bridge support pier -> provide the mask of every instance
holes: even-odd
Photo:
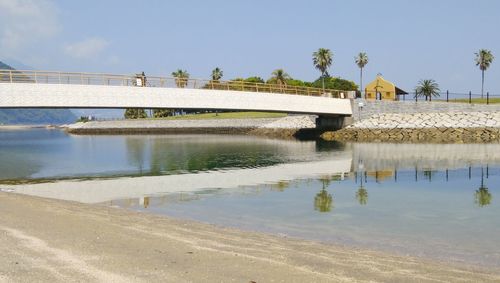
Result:
[[[338,130],[343,128],[353,123],[353,117],[347,116],[319,116],[316,120],[316,129],[325,130]]]

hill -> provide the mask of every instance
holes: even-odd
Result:
[[[28,124],[32,125],[47,124],[61,124],[74,122],[77,118],[69,109],[0,109],[0,124]],[[0,69],[6,69],[15,70],[12,67],[0,61]]]

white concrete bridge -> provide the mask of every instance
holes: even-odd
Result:
[[[327,90],[328,93],[323,93],[322,89],[306,87],[245,82],[239,81],[217,81],[179,78],[155,77],[144,77],[133,75],[122,75],[36,71],[0,70],[0,108],[145,108],[196,109],[262,111],[291,113],[314,114],[324,117],[341,117],[352,116],[352,109],[350,99],[345,99],[348,95],[348,91],[337,91]]]

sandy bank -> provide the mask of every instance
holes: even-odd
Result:
[[[433,282],[437,281],[452,282],[498,282],[500,278],[498,274],[453,265],[334,246],[218,227],[187,221],[176,220],[112,208],[80,204],[5,193],[0,193],[0,253],[0,281],[27,282],[31,281],[60,282],[74,281],[99,282],[155,281],[168,282],[345,282]]]

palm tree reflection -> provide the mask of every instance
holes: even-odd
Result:
[[[475,191],[475,202],[479,207],[483,207],[488,205],[490,204],[492,199],[492,195],[489,191],[489,190],[484,184],[484,172],[482,167],[481,169],[481,184],[479,189]]]
[[[366,205],[367,203],[368,197],[368,193],[366,189],[363,185],[361,185],[356,193],[356,198],[358,201],[360,205]]]
[[[322,189],[320,192],[316,194],[314,201],[314,209],[320,212],[329,212],[332,210],[333,206],[333,200],[332,195],[327,192],[326,189],[332,180],[329,178],[324,177],[324,178],[319,179],[322,181]]]

